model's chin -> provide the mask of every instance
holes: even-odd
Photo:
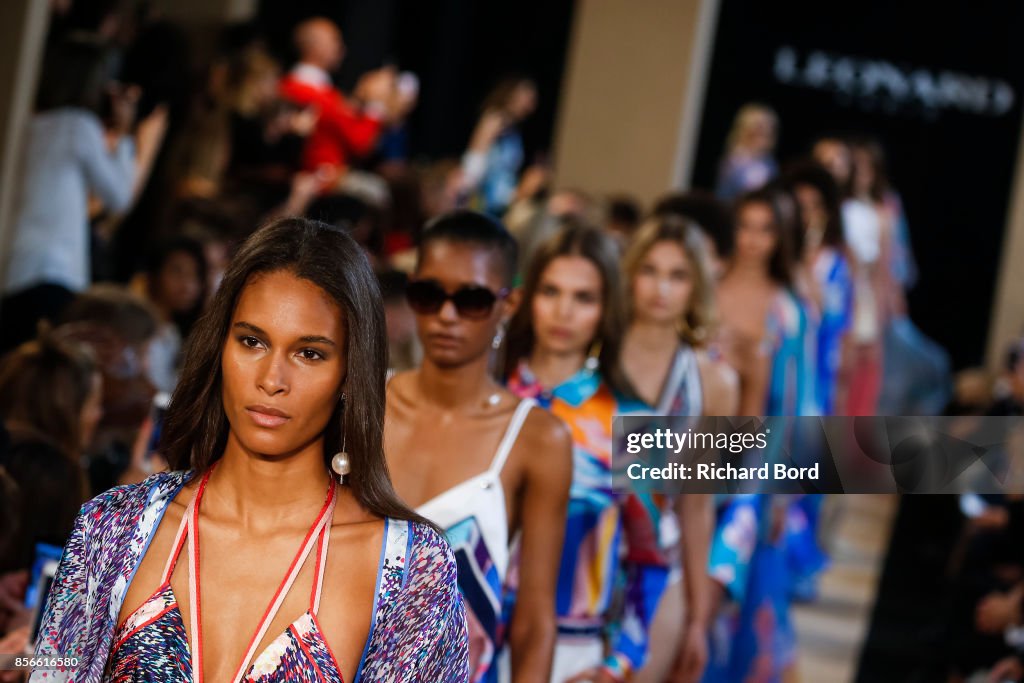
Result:
[[[463,365],[469,361],[471,357],[464,349],[444,348],[434,348],[425,349],[424,353],[430,359],[432,363],[440,367],[457,367]]]
[[[282,456],[295,451],[301,447],[301,442],[293,436],[276,429],[256,428],[250,428],[235,434],[237,439],[246,451],[270,457]]]

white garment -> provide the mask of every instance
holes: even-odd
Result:
[[[482,473],[459,483],[417,507],[417,512],[447,530],[467,518],[475,518],[479,527],[481,537],[503,583],[507,571],[509,559],[509,541],[507,511],[504,490],[500,478],[501,471],[528,413],[536,403],[531,399],[523,399],[517,406],[489,467]]]
[[[871,277],[871,268],[876,265],[880,257],[882,224],[877,208],[864,200],[850,199],[843,202],[842,209],[845,242],[854,256],[854,306],[852,326],[853,339],[859,343],[870,343],[876,340],[881,333],[878,317],[878,305]]]
[[[848,199],[842,203],[842,214],[844,238],[848,246],[859,263],[872,264],[878,260],[880,254],[881,232],[881,222],[876,208],[866,201],[855,199]]]
[[[88,199],[90,193],[97,195],[108,211],[119,212],[125,210],[131,203],[135,173],[135,155],[133,141],[123,136],[113,154],[109,153],[100,121],[94,114],[83,109],[62,108],[34,115],[28,126],[22,178],[17,197],[13,236],[3,292],[8,295],[42,283],[59,284],[75,292],[87,289],[91,280]]]
[[[307,63],[300,63],[294,66],[291,72],[291,77],[298,81],[314,87],[325,88],[334,87],[329,73],[319,66]]]
[[[475,597],[466,601],[470,650],[479,661],[471,661],[471,667],[497,667],[499,681],[511,681],[508,647],[495,651],[492,636],[485,633],[476,617],[474,610],[500,616],[502,609],[502,588],[505,584],[511,555],[505,494],[500,474],[528,413],[536,404],[533,399],[523,399],[517,406],[487,470],[458,484],[419,506],[416,511],[444,529],[460,564],[459,588]],[[487,581],[488,563],[493,566],[498,578],[497,587]]]
[[[604,660],[604,645],[601,637],[591,636],[560,636],[556,641],[550,683],[561,683],[582,671],[602,665]]]

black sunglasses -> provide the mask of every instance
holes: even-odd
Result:
[[[496,293],[485,287],[474,285],[463,286],[450,294],[434,280],[414,280],[409,282],[406,288],[406,299],[415,313],[423,315],[438,314],[446,301],[451,300],[459,316],[469,319],[482,319],[490,315],[494,305],[498,300],[507,296],[510,290],[504,287]]]

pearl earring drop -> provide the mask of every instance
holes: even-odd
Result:
[[[346,435],[343,426],[342,443],[341,450],[332,457],[331,464],[331,468],[338,476],[339,484],[344,484],[344,477],[351,472],[351,466],[350,459],[345,447]],[[343,391],[340,399],[341,403],[342,423],[344,425],[344,411],[346,395]]]
[[[344,484],[344,476],[350,473],[351,469],[350,460],[347,452],[342,451],[335,454],[332,459],[331,464],[332,469],[338,476],[340,484]]]

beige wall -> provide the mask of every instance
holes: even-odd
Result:
[[[2,280],[6,266],[8,245],[11,238],[11,223],[25,128],[33,107],[49,14],[49,3],[36,0],[1,0],[0,5],[0,91],[3,95],[0,106],[0,278]]]
[[[1008,343],[1024,334],[1024,134],[1019,146],[1005,234],[988,338],[987,366],[992,370],[1001,369]],[[985,277],[984,273],[977,273],[978,277]]]
[[[717,2],[713,0],[582,0],[577,6],[556,133],[555,155],[556,181],[559,186],[579,188],[597,195],[626,191],[647,203],[671,187],[682,187],[688,182]]]

